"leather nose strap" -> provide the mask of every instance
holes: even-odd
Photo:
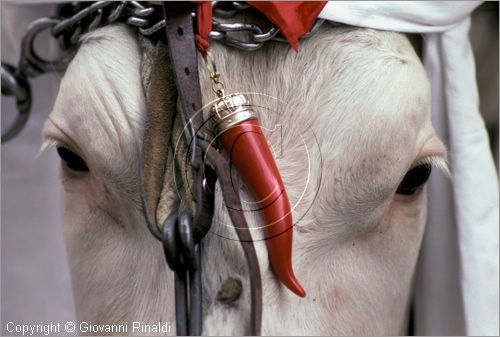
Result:
[[[259,265],[250,231],[242,213],[232,211],[241,208],[241,202],[238,195],[234,193],[230,180],[228,160],[197,136],[195,132],[202,124],[202,114],[195,115],[201,107],[201,93],[198,74],[197,61],[191,12],[192,6],[190,2],[163,2],[166,25],[168,56],[160,47],[156,56],[150,87],[151,94],[148,98],[148,118],[146,126],[144,146],[144,190],[143,199],[147,222],[150,230],[157,239],[163,241],[163,234],[157,223],[156,214],[166,172],[165,164],[169,159],[168,150],[171,130],[175,126],[171,120],[175,114],[176,89],[179,96],[184,115],[184,122],[190,122],[190,138],[187,143],[196,143],[198,150],[191,152],[195,155],[191,157],[194,171],[200,171],[204,165],[201,152],[207,153],[208,164],[213,167],[217,174],[230,216],[241,242],[249,269],[251,306],[250,335],[260,335],[262,314],[262,289]],[[175,78],[176,88],[172,88],[168,68],[165,64],[169,62]],[[195,240],[202,235],[197,233],[197,223],[193,223]],[[198,208],[203,207],[203,200],[196,200]],[[163,42],[159,41],[159,48]]]

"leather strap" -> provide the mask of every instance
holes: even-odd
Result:
[[[194,41],[193,20],[191,13],[193,6],[192,2],[180,1],[169,1],[163,3],[164,12],[166,23],[166,32],[170,57],[173,67],[176,84],[186,122],[191,121],[191,137],[195,136],[195,132],[202,122],[202,114],[194,115],[201,107],[201,91],[199,81],[197,54]],[[194,141],[192,145],[197,145]]]
[[[192,12],[193,3],[184,1],[163,2],[166,25],[166,32],[169,54],[174,74],[177,90],[180,100],[185,122],[188,126],[189,135],[187,141],[188,145],[188,151],[191,151],[191,164],[195,170],[194,195],[197,206],[196,214],[194,216],[194,240],[197,244],[206,234],[210,228],[213,212],[213,194],[216,178],[212,170],[208,167],[204,167],[200,151],[197,147],[197,139],[196,134],[203,122],[203,113],[195,114],[202,108],[201,91],[199,81],[197,53],[194,36]],[[202,190],[202,179],[206,179],[207,190]]]
[[[210,142],[201,140],[199,143],[200,147],[205,154],[210,164],[215,167],[216,174],[217,174],[227,209],[240,241],[246,258],[249,271],[251,298],[251,328],[250,335],[261,335],[262,308],[262,283],[259,264],[253,242],[252,236],[243,213],[240,198],[238,193],[234,193],[232,186],[230,167],[228,160],[212,146]]]
[[[242,212],[237,210],[241,209],[241,201],[238,194],[234,192],[230,179],[229,162],[218,151],[201,137],[196,137],[196,132],[201,126],[203,122],[202,114],[195,114],[201,107],[201,91],[199,81],[197,56],[191,12],[193,4],[189,2],[164,2],[163,5],[166,24],[166,31],[168,48],[177,89],[186,122],[190,124],[188,142],[193,147],[191,164],[195,172],[195,199],[197,207],[193,225],[193,234],[195,243],[199,242],[209,229],[212,220],[213,210],[213,194],[216,175],[219,180],[228,211],[242,245],[249,269],[250,281],[251,313],[251,335],[260,335],[262,315],[262,288],[259,264],[248,225]],[[201,151],[207,155],[208,163],[216,172],[211,171],[210,167],[203,163]],[[202,192],[202,179],[206,179],[206,189]],[[192,333],[199,330],[190,329]]]

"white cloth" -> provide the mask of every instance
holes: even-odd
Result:
[[[435,176],[431,179],[429,217],[416,279],[416,334],[441,334],[498,335],[499,331],[499,194],[498,180],[489,146],[487,133],[480,113],[473,55],[468,36],[470,21],[470,13],[481,3],[477,2],[435,2],[431,1],[397,2],[381,1],[359,2],[336,2],[329,2],[320,14],[320,18],[351,25],[386,30],[424,34],[424,61],[432,86],[433,123],[440,136],[448,146],[450,166],[452,175],[451,183],[444,181],[444,176]]]

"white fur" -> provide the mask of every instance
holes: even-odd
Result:
[[[264,301],[262,333],[271,335],[392,334],[404,333],[412,278],[423,232],[426,213],[426,196],[423,192],[412,198],[394,194],[403,176],[413,164],[445,155],[430,123],[429,86],[422,66],[405,37],[396,33],[328,26],[300,46],[298,54],[285,45],[271,44],[256,52],[244,52],[213,44],[212,51],[227,88],[226,92],[259,92],[279,98],[283,103],[263,98],[255,104],[270,104],[272,112],[260,113],[261,124],[269,128],[282,124],[284,157],[277,161],[292,203],[298,203],[293,215],[303,217],[295,228],[293,258],[296,275],[307,292],[306,299],[299,298],[279,284],[270,270],[264,241],[256,242],[263,280]],[[65,231],[79,319],[96,323],[109,323],[174,321],[173,274],[166,269],[160,244],[147,232],[139,202],[140,158],[145,100],[140,83],[140,51],[133,32],[116,25],[90,34],[67,70],[53,111],[44,131],[45,137],[67,145],[86,160],[92,172],[82,175],[63,169],[62,178],[65,191]],[[233,230],[219,190],[217,190],[215,215],[212,229],[203,242],[204,334],[243,334],[249,330],[249,277],[241,249]],[[227,277],[241,278],[244,292],[235,305],[229,306],[215,301],[216,294]],[[214,98],[207,72],[200,62],[201,80],[204,103]],[[246,220],[255,228],[261,223],[258,214],[249,212]],[[305,159],[305,148],[309,150],[310,167]],[[244,188],[242,199],[252,200]],[[253,236],[259,239],[262,230],[256,229]]]

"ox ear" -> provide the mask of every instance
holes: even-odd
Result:
[[[176,111],[177,94],[170,65],[167,47],[160,40],[152,50],[148,47],[143,48],[143,62],[141,69],[146,99],[147,111],[143,141],[142,164],[143,175],[142,188],[142,198],[146,220],[150,228],[156,233],[159,226],[156,215],[164,183],[169,153],[171,132]]]
[[[193,180],[191,171],[187,159],[188,146],[184,134],[184,124],[181,111],[167,47],[164,42],[158,41],[155,47],[147,46],[143,48],[143,58],[141,66],[141,72],[146,99],[147,111],[143,142],[142,163],[142,199],[145,216],[148,226],[155,236],[161,237],[161,230],[163,222],[171,211],[177,207],[178,195],[190,200],[183,200],[184,207],[193,208],[191,194],[189,190]]]

